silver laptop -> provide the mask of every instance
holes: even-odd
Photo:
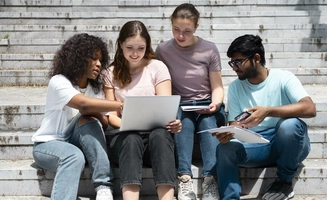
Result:
[[[164,129],[168,124],[168,123],[176,119],[177,115],[178,108],[180,100],[180,95],[173,95],[171,96],[126,96],[124,101],[124,105],[122,117],[121,124],[119,131],[128,131],[132,130],[143,131],[152,130],[155,128],[163,127]]]

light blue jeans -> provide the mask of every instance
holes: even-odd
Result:
[[[33,156],[37,165],[44,169],[51,171],[56,172],[51,194],[51,200],[75,200],[77,196],[80,177],[85,165],[85,157],[91,169],[94,188],[95,188],[101,185],[112,187],[112,174],[109,161],[107,154],[107,149],[103,130],[101,124],[98,120],[93,120],[79,126],[76,123],[69,141],[64,141],[54,140],[47,142],[35,143],[33,151]]]
[[[208,115],[197,114],[196,112],[192,111],[183,111],[179,107],[178,114],[178,119],[180,119],[182,124],[182,129],[180,133],[174,135],[175,147],[176,155],[177,171],[178,175],[184,175],[186,174],[192,176],[191,166],[192,162],[192,156],[194,144],[194,140],[195,132],[213,128],[217,128],[219,126],[225,125],[226,119],[225,108],[223,103],[220,108],[216,113]],[[206,132],[198,134],[203,165],[203,171],[202,176],[212,176],[216,177],[216,172],[215,168],[216,162],[215,154],[216,148],[218,144],[218,140],[214,137],[209,132]],[[211,102],[211,100],[202,100],[201,101],[183,102],[179,105],[209,105]]]
[[[310,151],[310,142],[307,130],[307,125],[301,120],[297,118],[281,118],[275,128],[274,128],[259,132],[262,136],[270,141],[270,143],[261,144],[253,143],[243,143],[233,140],[228,143],[224,144],[221,143],[217,146],[216,157],[219,162],[217,162],[217,172],[220,189],[220,195],[222,200],[240,199],[241,191],[241,187],[239,179],[239,166],[244,167],[264,167],[277,165],[277,175],[280,180],[291,183],[298,169],[298,164],[300,163],[306,158]]]

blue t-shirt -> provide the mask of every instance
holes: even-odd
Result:
[[[242,81],[238,79],[231,83],[228,89],[228,109],[229,113],[228,117],[228,121],[235,121],[234,118],[240,113],[248,108],[255,106],[268,106],[273,107],[296,103],[301,99],[310,95],[306,92],[298,78],[292,73],[288,71],[277,69],[270,69],[269,75],[265,81],[259,84],[251,84],[247,79]],[[275,127],[277,123],[280,118],[276,117],[266,117],[258,126],[250,128],[252,130],[257,132],[260,131]]]

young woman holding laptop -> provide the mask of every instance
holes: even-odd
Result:
[[[115,134],[110,141],[110,157],[112,161],[119,165],[120,181],[124,200],[130,200],[139,199],[139,195],[142,182],[142,166],[147,165],[152,167],[156,189],[160,200],[173,200],[175,183],[176,178],[175,173],[174,146],[173,138],[171,134],[180,132],[181,128],[181,124],[179,120],[175,120],[168,124],[166,128],[157,128],[153,130],[143,131],[129,131]],[[109,68],[106,72],[106,76],[104,84],[104,88],[106,99],[113,100],[124,101],[125,96],[138,96],[171,95],[171,84],[170,75],[166,66],[163,62],[156,60],[151,45],[151,38],[146,28],[142,22],[138,21],[129,21],[123,25],[116,43],[116,52],[114,60]],[[119,128],[120,122],[121,112],[116,112],[109,118],[110,124],[114,127]]]

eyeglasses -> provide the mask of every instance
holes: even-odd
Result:
[[[253,56],[254,55],[252,55],[245,58],[240,60],[236,60],[230,61],[227,63],[233,68],[234,67],[241,68],[244,62],[248,60],[249,58]]]

